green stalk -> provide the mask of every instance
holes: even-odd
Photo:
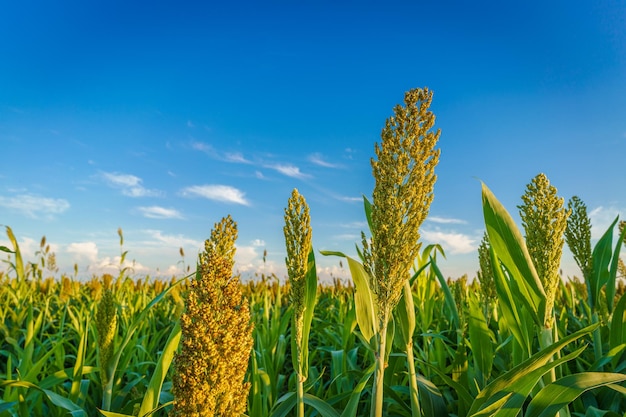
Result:
[[[298,372],[297,377],[297,416],[300,417],[304,417],[304,384],[305,378],[301,375]]]
[[[386,343],[388,324],[388,321],[386,315],[383,319],[383,325],[376,337],[378,348],[376,354],[376,364],[374,378],[374,382],[372,394],[372,403],[370,417],[383,417],[383,400],[385,363],[386,351]]]
[[[412,340],[406,347],[407,358],[409,375],[410,389],[411,408],[413,417],[417,417],[421,416],[421,413],[419,399],[419,395],[415,365],[413,351],[413,345]]]

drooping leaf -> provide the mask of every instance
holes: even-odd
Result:
[[[626,380],[626,375],[618,373],[594,372],[586,372],[566,376],[544,387],[533,399],[526,410],[525,417],[552,417],[561,409],[566,406],[580,396],[584,392],[594,388],[621,382]]]
[[[321,251],[322,254],[328,256],[334,255],[344,257],[347,259],[353,282],[355,286],[355,291],[354,298],[357,321],[359,328],[365,339],[371,342],[373,337],[377,332],[377,319],[378,315],[374,295],[369,286],[369,277],[362,264],[352,258],[347,256],[340,252],[326,251]]]

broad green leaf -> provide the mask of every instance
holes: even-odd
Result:
[[[626,297],[622,295],[616,306],[611,320],[610,327],[609,341],[611,349],[616,347],[622,344],[626,343]]]
[[[0,381],[0,387],[4,386],[21,387],[29,389],[33,389],[42,392],[48,399],[51,403],[68,411],[73,415],[83,417],[87,417],[87,414],[84,410],[69,399],[49,390],[41,388],[35,384],[25,381],[13,380],[11,381]]]
[[[399,301],[394,313],[397,323],[398,330],[397,335],[401,340],[401,344],[402,350],[411,343],[416,324],[415,317],[415,310],[411,288],[408,279],[405,283],[403,290],[403,295]]]
[[[430,381],[426,379],[421,375],[417,375],[417,379],[419,390],[419,399],[422,412],[424,417],[435,417],[444,416],[448,414],[443,397],[437,386]]]
[[[528,357],[532,355],[532,340],[531,335],[533,332],[533,322],[528,313],[521,303],[516,302],[516,298],[511,288],[510,281],[506,278],[505,273],[501,267],[493,267],[494,277],[494,282],[498,297],[498,303],[505,322],[509,330],[519,345],[526,353]],[[498,265],[498,260],[492,247],[490,251],[492,261],[492,265]]]
[[[305,307],[303,320],[302,341],[301,352],[303,352],[302,362],[299,367],[300,373],[305,379],[308,378],[309,364],[309,340],[311,329],[311,324],[313,319],[315,306],[317,301],[317,286],[318,286],[316,265],[313,248],[312,247],[308,255],[308,267],[305,279]]]
[[[295,392],[289,392],[277,400],[274,406],[275,407],[269,417],[286,417],[292,409],[296,406],[297,400]]]
[[[355,387],[352,392],[348,403],[341,415],[341,417],[354,417],[357,415],[358,407],[362,391],[365,389],[369,380],[373,374],[377,363],[374,362],[366,369],[358,384]]]
[[[470,409],[468,414],[472,415],[480,410],[487,403],[492,402],[496,399],[501,397],[503,392],[516,391],[520,392],[522,381],[526,378],[526,387],[530,386],[529,391],[531,390],[542,375],[566,359],[568,360],[572,358],[572,354],[551,362],[555,354],[568,344],[592,332],[598,325],[594,324],[569,335],[550,346],[542,350],[531,357],[494,380],[477,395]],[[575,352],[577,355],[581,353],[584,347]],[[522,403],[526,396],[523,397]]]
[[[108,411],[106,411],[98,409],[99,412],[106,417],[134,417],[131,415],[127,415],[125,414]]]
[[[352,258],[347,256],[340,252],[326,251],[321,251],[322,254],[328,256],[332,255],[344,257],[347,259],[352,278],[355,288],[354,300],[355,304],[357,321],[359,328],[365,339],[371,342],[378,330],[377,321],[377,307],[374,299],[374,295],[369,286],[369,277],[362,264]]]
[[[533,399],[530,403],[524,417],[552,417],[561,409],[566,406],[577,398],[583,393],[588,390],[603,386],[621,382],[626,380],[626,375],[617,373],[593,372],[586,372],[566,376],[544,387]]]
[[[607,304],[609,312],[613,311],[614,300],[616,288],[616,281],[620,252],[624,238],[626,235],[626,226],[622,231],[618,238],[612,257],[609,274],[609,278],[606,285],[606,292]]]
[[[436,276],[444,293],[446,304],[452,314],[452,323],[454,327],[458,329],[460,325],[460,321],[456,303],[444,277],[433,258],[431,256],[430,261],[430,265]]]
[[[177,349],[182,335],[181,331],[180,322],[177,322],[169,336],[164,348],[160,356],[155,369],[145,393],[137,416],[146,416],[153,410],[158,409],[160,395],[163,383],[167,374],[175,353]]]
[[[543,325],[545,312],[545,299],[546,295],[526,246],[525,241],[510,215],[485,184],[483,182],[482,189],[483,213],[487,232],[491,246],[496,256],[509,272],[512,282],[511,289],[519,300],[526,305],[537,326]],[[494,263],[494,268],[497,268],[498,263]]]
[[[579,356],[586,347],[583,347],[571,353],[552,362],[548,361],[548,363],[522,375],[502,390],[498,391],[482,404],[477,412],[470,416],[475,417],[485,415],[484,411],[488,409],[496,412],[492,415],[499,417],[515,417],[519,415],[525,402],[542,377],[556,367]],[[503,403],[501,401],[502,396],[506,396],[507,400]],[[500,404],[494,409],[494,403]]]
[[[491,330],[488,328],[487,323],[482,310],[478,303],[478,299],[474,297],[470,297],[469,302],[469,309],[470,313],[469,324],[469,337],[472,349],[471,349],[475,367],[477,371],[477,375],[480,380],[480,389],[484,386],[491,373],[494,356],[492,341],[494,337]]]
[[[304,403],[315,408],[319,412],[322,417],[340,417],[339,413],[331,406],[327,403],[321,399],[313,395],[306,393],[304,396]]]
[[[612,247],[613,235],[613,230],[619,218],[616,218],[596,244],[592,253],[592,261],[593,273],[588,282],[590,299],[589,302],[592,311],[597,307],[601,288],[609,281],[610,276],[609,267],[613,253]]]

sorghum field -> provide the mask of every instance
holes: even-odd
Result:
[[[194,273],[167,281],[135,279],[121,268],[118,276],[104,275],[83,282],[67,276],[48,277],[54,259],[43,238],[37,260],[23,260],[13,230],[5,228],[12,247],[0,247],[6,265],[0,277],[0,416],[163,416],[512,416],[623,416],[626,410],[626,303],[622,278],[626,271],[619,256],[626,232],[625,224],[617,219],[592,248],[591,226],[584,202],[573,196],[566,204],[543,173],[530,180],[518,207],[523,230],[519,230],[509,213],[483,183],[482,190],[485,234],[477,253],[481,269],[475,278],[445,279],[436,262],[445,255],[439,245],[421,246],[418,232],[432,202],[439,132],[433,132],[434,116],[429,110],[432,95],[426,88],[407,91],[404,106],[397,106],[386,124],[371,165],[375,183],[372,201],[364,199],[364,211],[369,227],[358,247],[358,258],[313,250],[308,204],[296,189],[286,201],[284,229],[288,278],[284,284],[275,276],[262,276],[245,284],[233,273],[237,223],[229,216],[216,223],[198,260]],[[315,257],[336,256],[351,270],[352,283],[317,284]],[[565,280],[558,274],[563,245],[567,244],[580,268],[580,278]]]

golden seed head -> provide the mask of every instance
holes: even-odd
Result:
[[[440,131],[432,132],[436,117],[429,110],[433,94],[427,89],[414,89],[407,92],[404,99],[405,107],[398,105],[394,108],[394,115],[387,120],[381,135],[383,141],[375,146],[376,159],[372,159],[371,163],[375,182],[371,215],[372,219],[372,238],[368,245],[364,240],[364,255],[367,266],[373,278],[372,288],[376,296],[380,314],[385,315],[395,307],[402,293],[402,288],[420,248],[419,237],[419,228],[427,216],[434,195],[433,191],[436,178],[434,170],[439,160],[440,151],[434,148],[440,136]]]
[[[248,300],[243,297],[239,278],[232,275],[237,230],[235,222],[229,216],[214,226],[210,239],[205,242],[205,251],[200,256],[196,278],[191,281],[185,302],[185,310],[180,319],[182,336],[180,352],[175,355],[172,393],[175,398],[172,416],[239,416],[245,412],[250,384],[244,381],[253,342]]]

